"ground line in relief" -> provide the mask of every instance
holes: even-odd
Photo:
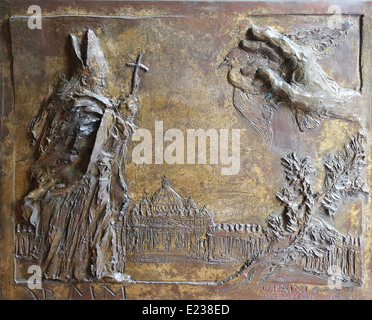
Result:
[[[186,16],[187,15],[162,15],[140,16],[114,16],[92,15],[76,15],[66,14],[63,14],[59,15],[42,15],[42,18],[49,18],[70,17],[75,17],[96,18],[104,18],[121,19],[136,20],[152,18],[181,18],[190,17],[190,15]],[[31,17],[28,15],[18,15],[14,16],[9,17],[11,20],[16,19],[28,19]]]
[[[142,283],[147,284],[154,284],[158,283],[165,284],[181,284],[200,285],[214,285],[212,286],[218,285],[218,282],[212,281],[175,281],[157,280],[132,280],[127,283],[138,284]]]

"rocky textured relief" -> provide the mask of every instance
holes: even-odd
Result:
[[[340,42],[346,38],[348,29],[352,26],[352,22],[346,21],[342,25],[341,29],[331,29],[325,26],[313,29],[296,30],[287,34],[282,34],[271,28],[263,28],[253,25],[248,29],[247,38],[242,40],[237,47],[230,50],[221,65],[229,67],[228,80],[234,87],[233,104],[239,115],[251,125],[262,137],[267,145],[271,145],[273,140],[272,120],[274,112],[280,107],[286,106],[291,109],[300,130],[305,131],[317,127],[324,119],[335,118],[350,122],[357,128],[361,128],[360,119],[351,110],[352,101],[360,95],[359,91],[341,87],[323,70],[318,61],[331,54]]]
[[[122,232],[125,214],[130,198],[123,173],[127,143],[136,127],[132,121],[138,109],[137,93],[140,71],[149,69],[141,63],[141,54],[136,63],[129,64],[134,70],[132,92],[116,99],[105,96],[104,92],[109,69],[97,37],[93,30],[88,30],[80,41],[76,36],[70,35],[69,40],[70,48],[69,57],[72,64],[72,73],[70,79],[62,76],[59,84],[52,95],[41,106],[28,128],[31,140],[32,151],[26,160],[30,165],[29,175],[31,187],[23,202],[23,216],[27,223],[17,226],[16,256],[30,258],[40,262],[44,278],[64,281],[109,278],[119,278],[124,269],[125,246]]]

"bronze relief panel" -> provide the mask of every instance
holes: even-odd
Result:
[[[343,298],[367,297],[371,244],[369,235],[368,184],[369,161],[368,146],[368,81],[365,32],[370,17],[360,8],[343,8],[345,12],[335,24],[324,6],[310,11],[306,6],[297,14],[286,8],[279,12],[262,4],[261,11],[246,3],[237,4],[218,3],[204,4],[118,4],[113,14],[101,15],[82,7],[80,12],[51,12],[42,17],[42,29],[29,29],[28,17],[15,14],[9,19],[13,65],[14,109],[10,120],[14,149],[8,160],[12,168],[12,211],[14,278],[14,297],[19,298],[41,298],[37,290],[43,288],[43,295],[59,299],[109,298],[244,299],[322,299],[333,294]]]

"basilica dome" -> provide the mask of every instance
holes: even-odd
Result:
[[[177,193],[171,186],[172,185],[165,174],[162,181],[162,187],[156,191],[154,195],[151,198],[152,208],[152,212],[155,213],[168,212],[176,210],[183,210],[184,208],[182,199]]]

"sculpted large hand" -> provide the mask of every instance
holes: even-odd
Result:
[[[272,50],[279,54],[286,62],[287,68],[285,74],[281,76],[275,71],[265,66],[259,67],[256,72],[255,76],[265,82],[269,89],[282,100],[288,102],[295,112],[298,124],[301,130],[309,129],[320,122],[318,120],[330,117],[342,119],[353,123],[360,128],[360,121],[350,110],[352,106],[352,102],[355,97],[360,96],[360,93],[354,90],[342,88],[326,73],[318,63],[314,52],[310,47],[299,45],[287,37],[270,28],[263,29],[254,25],[247,31],[252,40],[243,40],[240,47],[247,52],[252,52]],[[265,55],[270,59],[269,55]]]

